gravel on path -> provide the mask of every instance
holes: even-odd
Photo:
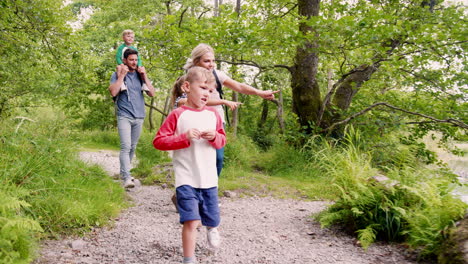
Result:
[[[367,251],[358,246],[354,238],[332,229],[323,229],[310,216],[326,208],[328,203],[321,201],[286,200],[267,197],[229,198],[220,196],[221,208],[221,224],[219,228],[222,239],[222,246],[216,250],[210,249],[206,242],[206,228],[200,228],[197,244],[196,253],[199,263],[266,263],[270,264],[309,263],[372,264],[409,263],[418,263],[407,258],[407,254],[398,246],[380,243],[373,244]],[[123,212],[109,227],[97,228],[83,237],[70,237],[59,240],[43,240],[40,255],[34,264],[55,263],[109,264],[120,263],[181,263],[182,258],[181,237],[181,226],[178,221],[178,215],[170,199],[174,190],[153,186],[139,186],[127,192],[134,206]],[[118,153],[109,151],[81,152],[80,158],[91,163],[98,163],[111,175],[118,174]]]

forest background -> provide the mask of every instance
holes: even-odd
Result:
[[[353,1],[283,0],[222,2],[188,1],[117,0],[61,1],[1,0],[0,4],[1,46],[2,62],[0,66],[0,182],[0,260],[5,263],[27,263],[33,259],[37,241],[41,238],[86,232],[93,226],[103,225],[127,205],[123,190],[97,167],[89,167],[77,160],[76,153],[81,148],[119,148],[113,103],[107,90],[111,74],[115,69],[115,49],[121,42],[121,32],[125,29],[133,29],[143,62],[157,90],[155,98],[146,98],[148,116],[137,153],[140,163],[133,173],[146,184],[162,183],[166,180],[153,169],[156,164],[169,161],[165,155],[152,149],[151,138],[170,109],[168,103],[172,84],[183,72],[182,68],[193,47],[202,42],[214,46],[218,65],[235,79],[261,89],[281,90],[275,100],[267,101],[226,90],[226,97],[244,103],[237,111],[230,112],[229,141],[226,151],[226,166],[220,184],[222,190],[235,189],[244,193],[333,200],[334,205],[316,217],[325,227],[334,224],[344,225],[366,247],[376,240],[403,242],[423,258],[443,260],[451,227],[465,214],[466,204],[453,196],[454,190],[464,192],[462,179],[440,161],[428,142],[453,154],[462,155],[467,151],[455,143],[467,141],[467,40],[466,5],[462,2],[429,1],[357,0]]]

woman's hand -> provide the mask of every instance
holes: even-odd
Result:
[[[227,106],[232,110],[234,110],[239,107],[242,103],[240,102],[236,102],[227,100],[223,100],[223,104]]]

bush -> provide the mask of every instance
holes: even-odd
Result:
[[[35,240],[42,227],[45,236],[57,236],[61,234],[77,234],[89,230],[94,226],[100,226],[106,223],[110,217],[114,216],[126,205],[124,190],[116,183],[100,168],[96,166],[89,167],[77,159],[75,144],[71,139],[71,135],[65,128],[67,124],[56,119],[52,121],[38,120],[34,123],[25,123],[15,132],[13,122],[3,120],[3,125],[0,129],[0,182],[0,193],[5,194],[1,196],[0,209],[0,225],[4,225],[0,234],[1,245],[9,245],[8,255],[1,255],[0,263],[15,263],[30,260]]]
[[[377,239],[393,241],[405,241],[412,249],[416,249],[420,252],[422,257],[432,257],[438,254],[443,240],[443,231],[463,216],[467,206],[462,202],[451,195],[451,187],[454,180],[453,176],[442,170],[429,170],[415,163],[410,166],[403,166],[388,168],[387,173],[388,181],[376,181],[373,176],[379,176],[379,171],[373,167],[370,155],[356,147],[353,140],[349,140],[346,144],[326,154],[322,155],[318,163],[322,165],[323,170],[332,177],[335,185],[340,191],[340,195],[334,204],[317,216],[323,226],[338,224],[345,227],[351,232],[355,233],[365,249]]]
[[[224,167],[231,167],[239,169],[241,168],[245,168],[249,169],[256,164],[259,156],[259,152],[258,148],[249,137],[241,135],[233,136],[228,134],[227,139],[227,143],[225,147]]]
[[[138,144],[136,152],[136,156],[138,160],[138,164],[136,168],[132,169],[133,176],[142,179],[142,183],[149,184],[160,179],[158,175],[154,175],[154,167],[158,164],[172,162],[167,152],[155,149],[152,143],[155,135],[154,133],[147,131],[143,131]]]

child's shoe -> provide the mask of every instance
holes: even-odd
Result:
[[[217,248],[220,246],[221,242],[221,238],[219,232],[217,228],[207,228],[207,237],[208,243],[211,247],[216,248]]]
[[[120,91],[124,91],[127,90],[127,86],[124,84],[126,83],[122,83],[121,88],[120,86]]]
[[[147,85],[145,84],[147,83],[143,83],[142,88],[143,91],[148,92],[149,92],[149,89]]]

